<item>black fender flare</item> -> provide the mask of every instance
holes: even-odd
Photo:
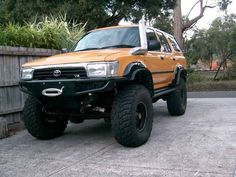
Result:
[[[129,63],[126,67],[124,71],[124,76],[130,76],[135,70],[144,69],[147,67],[142,63],[140,62],[131,62],[133,63]]]
[[[129,77],[130,80],[134,80],[136,75],[138,74],[136,73],[143,72],[147,72],[150,76],[152,79],[152,75],[151,73],[142,62],[133,62],[129,64],[128,64],[125,69],[124,71],[124,75],[125,77]]]
[[[128,78],[128,80],[132,81],[136,81],[134,80],[140,77],[139,73],[140,74],[143,76],[143,73],[144,75],[143,79],[147,81],[144,84],[149,90],[152,96],[153,94],[153,81],[151,72],[149,71],[143,63],[139,62],[134,62],[127,65],[127,66],[124,73],[124,76]]]
[[[183,77],[186,82],[187,78],[187,71],[182,65],[178,65],[176,68],[174,74],[175,72],[175,76],[172,82],[172,85],[177,86],[175,85],[179,85],[181,77]]]

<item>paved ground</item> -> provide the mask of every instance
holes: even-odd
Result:
[[[231,98],[236,97],[236,91],[209,91],[211,92],[207,91],[205,92],[188,92],[188,97],[191,98]]]
[[[88,121],[80,125],[70,125],[63,137],[48,141],[40,141],[33,138],[25,130],[14,136],[0,141],[0,177],[45,177],[49,176],[56,177],[85,176],[89,176],[93,177],[98,176],[102,177],[125,176],[166,176],[173,177],[177,176],[190,177],[236,177],[235,171],[236,163],[236,98],[226,98],[216,99],[210,98],[194,99],[188,99],[188,108],[186,114],[180,117],[170,117],[167,112],[165,102],[160,102],[155,105],[155,116],[152,135],[148,143],[138,148],[125,148],[116,143],[111,134],[111,130],[105,127],[102,121]]]

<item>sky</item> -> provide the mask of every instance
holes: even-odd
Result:
[[[219,9],[218,8],[214,8],[212,9],[206,9],[206,10],[203,17],[196,23],[196,26],[200,29],[204,28],[207,29],[209,28],[212,21],[216,18],[224,15],[224,13],[219,11]],[[198,0],[182,0],[182,15],[187,15],[190,10],[192,7]],[[236,13],[236,0],[231,0],[232,2],[230,6],[228,6],[228,14],[232,13]],[[198,15],[200,11],[199,8],[199,4],[192,12],[190,16],[189,17],[191,20],[191,17],[194,17]],[[208,0],[208,4],[210,4],[215,1],[211,0]]]

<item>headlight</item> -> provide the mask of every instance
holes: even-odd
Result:
[[[113,62],[102,62],[98,63],[100,62],[95,63],[87,64],[87,73],[88,77],[108,77],[115,76],[117,75],[118,63],[119,62],[115,61]]]
[[[21,71],[21,79],[24,80],[29,80],[33,78],[33,73],[34,69],[28,68],[27,69],[25,68],[26,69],[22,68]]]

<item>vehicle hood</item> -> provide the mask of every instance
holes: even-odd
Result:
[[[88,51],[74,52],[56,55],[50,57],[34,60],[25,64],[22,65],[22,67],[30,67],[39,66],[52,65],[65,64],[78,63],[93,62],[97,62],[109,60],[116,60],[114,59],[116,58],[112,59],[112,55],[118,56],[116,55],[120,54],[118,55],[121,56],[128,55],[130,49],[106,49],[102,50],[92,50]]]

